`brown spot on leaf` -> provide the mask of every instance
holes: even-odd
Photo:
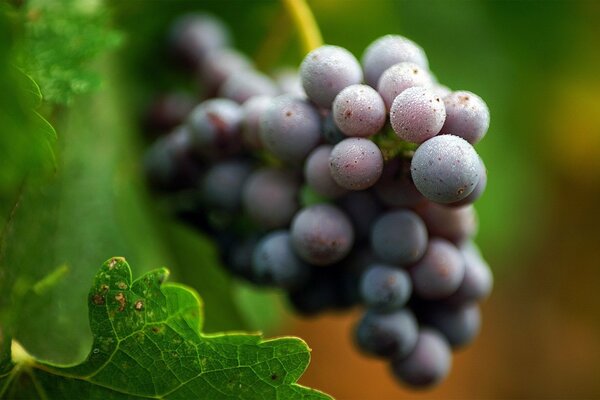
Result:
[[[121,292],[119,292],[115,297],[115,301],[116,299],[119,303],[119,306],[118,311],[120,312],[124,311],[126,303],[126,299],[123,293]]]
[[[143,309],[144,305],[142,301],[140,300],[139,300],[135,302],[134,306],[135,310],[140,311]]]
[[[100,306],[105,304],[105,297],[99,294],[95,294],[92,298],[92,302],[96,305]]]

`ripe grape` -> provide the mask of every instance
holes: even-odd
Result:
[[[172,25],[169,40],[171,48],[175,55],[191,67],[197,67],[210,51],[228,46],[230,42],[230,38],[228,30],[220,20],[211,15],[204,13],[187,14],[177,19]]]
[[[318,194],[325,197],[334,198],[338,197],[346,193],[346,189],[338,185],[332,177],[329,166],[329,159],[333,146],[329,145],[321,145],[312,151],[307,158],[304,168],[304,176],[307,184]]]
[[[371,245],[376,255],[385,261],[394,264],[405,265],[409,265],[419,260],[424,254],[427,248],[427,244],[428,240],[426,227],[421,218],[415,213],[409,210],[389,211],[378,218],[373,226],[371,236]]]
[[[443,98],[445,105],[447,116],[446,121],[440,132],[442,134],[450,134],[459,136],[472,144],[479,142],[484,136],[489,128],[490,118],[489,110],[482,98],[471,92],[465,91],[455,91]]]
[[[470,303],[454,307],[446,306],[439,304],[431,304],[422,314],[422,318],[423,323],[434,328],[444,335],[449,344],[453,348],[457,348],[462,347],[472,342],[479,332],[481,322],[481,318],[479,306],[475,303]]]
[[[215,164],[207,171],[202,180],[201,185],[201,191],[203,199],[208,206],[232,212],[238,210],[241,205],[242,191],[243,184],[250,174],[252,170],[250,163],[239,160],[231,160]]]
[[[344,88],[334,99],[332,112],[335,123],[340,129],[344,133],[348,136],[365,137],[373,135],[382,129],[386,121],[386,110],[385,105],[380,95],[374,89],[369,86],[360,84],[356,84]]]
[[[383,313],[370,309],[364,315],[355,329],[355,338],[357,346],[364,352],[370,355],[381,357],[392,357],[403,358],[412,352],[416,345],[418,337],[418,329],[417,322],[412,312],[407,309],[402,309],[387,313]]]
[[[256,246],[253,254],[252,263],[252,271],[255,281],[260,284],[274,286],[288,289],[299,286],[308,278],[309,271],[309,267],[296,256],[292,248],[289,231],[279,230],[270,233],[260,240]]]
[[[335,145],[336,144],[347,138],[347,137],[339,128],[335,123],[333,117],[333,113],[329,112],[326,116],[322,118],[322,137],[327,143]]]
[[[433,83],[433,79],[428,71],[413,63],[404,62],[396,64],[385,70],[378,82],[377,89],[385,103],[387,110],[390,110],[395,98],[408,88],[415,87],[430,87]]]
[[[382,264],[374,264],[369,267],[362,276],[360,282],[360,291],[362,298],[367,306],[384,311],[388,311],[400,308],[406,304],[412,292],[412,284],[409,275],[403,270],[393,266]]]
[[[385,205],[395,207],[414,207],[425,201],[423,195],[418,191],[413,182],[410,170],[410,160],[398,157],[387,162],[384,166],[382,176],[374,186],[374,190],[378,197]]]
[[[260,136],[260,118],[262,114],[264,114],[270,105],[273,99],[271,96],[254,96],[247,100],[242,106],[243,113],[242,128],[242,141],[245,147],[251,150],[257,150],[263,147]]]
[[[457,291],[452,294],[446,301],[452,304],[461,304],[483,300],[488,297],[492,289],[493,283],[493,277],[492,272],[489,266],[482,257],[479,250],[473,242],[467,241],[458,249],[461,251],[465,265],[465,272],[463,280]]]
[[[444,105],[441,99],[432,93],[429,89],[421,87],[412,87],[405,90],[397,96],[393,102],[390,112],[390,119],[392,127],[395,132],[402,140],[414,143],[421,143],[437,134],[440,130],[446,117]]]
[[[337,202],[338,206],[348,215],[353,225],[355,233],[356,241],[368,239],[371,232],[371,228],[374,222],[378,217],[382,210],[382,206],[371,192],[367,191],[351,191],[340,198]]]
[[[204,87],[206,94],[214,94],[225,81],[230,77],[243,71],[253,70],[252,62],[242,53],[236,50],[229,48],[220,48],[210,52],[203,60],[199,69],[198,76],[199,81]]]
[[[330,160],[330,168],[333,179],[341,186],[350,190],[360,190],[365,189],[375,184],[381,175],[383,168],[383,157],[381,152],[375,143],[367,139],[361,138],[348,138],[335,145],[331,153]]]
[[[487,170],[480,156],[480,168],[479,179],[474,189],[468,196],[461,200],[447,205],[454,207],[457,206],[463,206],[467,205],[472,204],[480,198],[483,194],[486,188],[487,184]]]
[[[417,209],[419,214],[423,219],[431,236],[438,236],[448,240],[456,244],[460,244],[466,239],[475,235],[478,225],[476,212],[473,206],[468,205],[461,207],[449,207],[431,202],[427,202]]]
[[[273,81],[267,76],[255,70],[243,70],[228,77],[219,88],[218,95],[225,98],[230,99],[240,104],[254,96],[264,95],[271,96],[276,96],[279,92]]]

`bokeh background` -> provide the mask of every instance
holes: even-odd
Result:
[[[11,294],[0,303],[5,311],[16,304],[28,284],[65,264],[70,272],[52,288],[20,305],[15,336],[33,353],[58,361],[72,361],[84,356],[90,341],[84,302],[72,300],[83,296],[99,263],[113,255],[126,255],[137,274],[160,265],[171,266],[175,279],[197,288],[206,303],[207,330],[262,329],[270,335],[293,334],[304,338],[313,350],[312,362],[301,382],[343,399],[447,398],[451,399],[512,398],[600,398],[600,1],[309,0],[326,42],[346,47],[358,57],[370,42],[387,33],[399,33],[412,39],[426,49],[432,70],[444,85],[478,93],[491,108],[491,128],[477,148],[488,168],[488,189],[476,206],[481,221],[477,241],[495,273],[495,291],[483,307],[483,330],[473,345],[457,353],[449,379],[433,390],[419,393],[401,388],[389,375],[385,364],[361,356],[351,344],[351,330],[361,310],[309,319],[294,317],[275,293],[260,291],[232,279],[221,271],[211,240],[173,222],[144,186],[138,162],[145,146],[139,122],[141,113],[155,94],[173,87],[185,87],[189,83],[165,58],[164,37],[171,20],[183,12],[206,10],[222,18],[231,29],[237,47],[250,55],[266,73],[280,65],[298,65],[302,56],[292,24],[281,24],[281,5],[275,1],[69,1],[88,13],[102,5],[102,21],[116,31],[119,41],[91,64],[102,85],[96,91],[43,105],[41,110],[58,132],[56,172],[25,191],[4,175],[1,187],[3,224],[10,221],[9,244],[3,251],[0,289]],[[17,10],[25,6],[28,24],[45,21],[43,2],[14,2]],[[39,325],[50,322],[56,329],[39,333]],[[0,134],[5,138],[11,133],[6,124]],[[15,198],[19,199],[19,212],[13,215]],[[48,54],[37,52],[38,61]]]

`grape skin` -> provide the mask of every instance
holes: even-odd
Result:
[[[230,38],[228,30],[222,22],[217,18],[209,14],[203,13],[190,13],[180,17],[172,24],[169,36],[169,41],[172,51],[181,59],[191,67],[197,67],[205,58],[207,54],[212,50],[223,48],[230,44]]]
[[[376,87],[381,75],[390,67],[401,62],[411,62],[426,70],[428,67],[428,61],[424,50],[418,45],[409,39],[398,35],[386,35],[377,39],[368,46],[364,52],[361,61],[363,66],[366,83],[373,87]]]
[[[432,386],[442,381],[450,371],[452,359],[451,351],[449,345],[445,339],[440,333],[433,329],[427,328],[422,328],[418,335],[417,341],[413,351],[409,355],[404,358],[400,357],[395,357],[391,363],[391,368],[394,375],[402,382],[410,386],[417,388],[423,388]]]
[[[471,193],[466,197],[460,201],[448,204],[450,206],[455,207],[459,207],[472,204],[476,202],[483,194],[487,186],[487,170],[480,156],[480,168],[479,179],[475,187]]]
[[[383,157],[381,152],[375,143],[367,139],[361,138],[348,138],[335,145],[331,153],[330,160],[330,168],[333,179],[341,186],[350,190],[363,190],[375,184],[381,175],[383,168]]]
[[[433,83],[433,79],[430,73],[426,70],[413,63],[403,62],[392,66],[386,70],[381,76],[377,85],[377,90],[386,104],[386,110],[390,110],[395,99],[399,95],[407,89],[413,87],[430,87]]]
[[[406,141],[414,143],[421,143],[430,138],[438,134],[444,123],[446,116],[444,104],[440,98],[432,93],[429,89],[421,87],[412,87],[405,90],[397,96],[393,102],[390,112],[390,121],[393,129],[399,138]]]
[[[294,164],[300,164],[318,144],[321,136],[321,120],[318,111],[308,101],[289,95],[283,95],[275,98],[271,104],[260,118],[260,138],[265,147],[277,157],[283,161]]]
[[[470,302],[481,301],[487,298],[491,292],[493,285],[493,275],[490,268],[481,255],[476,245],[470,241],[466,241],[459,249],[461,252],[465,265],[465,272],[463,280],[457,291],[444,301],[454,305],[468,303]]]
[[[341,260],[350,252],[354,241],[354,234],[352,226],[347,216],[336,207],[326,204],[317,204],[303,209],[294,216],[291,227],[292,244],[299,257],[308,262],[315,265],[329,265]]]
[[[210,52],[203,60],[200,67],[198,75],[199,81],[204,87],[206,94],[214,94],[228,78],[243,71],[252,70],[253,66],[251,61],[242,53],[236,50],[229,48],[220,48]]]
[[[445,338],[453,349],[463,347],[472,342],[479,332],[481,323],[481,316],[479,307],[475,302],[454,307],[445,306],[442,304],[432,304],[429,308],[424,310],[422,319],[423,323],[434,328],[444,335]]]
[[[266,112],[274,98],[270,96],[262,96],[254,96],[247,100],[242,106],[243,113],[242,128],[242,141],[245,147],[251,150],[257,150],[263,147],[260,136],[260,116]]]
[[[374,186],[374,190],[378,197],[385,205],[395,207],[415,207],[425,201],[423,195],[418,191],[413,182],[410,170],[410,160],[398,157],[387,162],[384,166],[382,176]]]
[[[360,65],[355,57],[347,50],[341,47],[329,45],[324,45],[308,53],[300,65],[300,74],[303,88],[309,99],[322,108],[330,109],[333,101],[337,94],[343,89],[348,86],[361,83],[363,77]]]
[[[342,208],[349,217],[354,227],[356,239],[361,241],[369,238],[373,222],[379,217],[382,207],[375,196],[369,191],[350,191],[337,201],[338,206]]]
[[[304,172],[306,183],[319,195],[330,198],[335,198],[340,196],[347,192],[346,189],[338,185],[331,175],[329,167],[329,159],[333,146],[329,145],[321,145],[312,151],[309,155],[305,163]]]
[[[465,91],[455,91],[443,98],[447,114],[446,121],[440,132],[442,134],[450,134],[459,136],[472,144],[479,142],[485,135],[489,127],[490,119],[490,115],[488,107],[481,97],[471,92]]]
[[[412,352],[417,343],[418,335],[418,329],[417,322],[412,312],[408,309],[402,309],[387,313],[381,313],[374,310],[370,309],[364,315],[355,329],[355,340],[358,347],[364,352],[369,355],[388,358],[391,357],[403,358]]]
[[[406,304],[412,292],[412,284],[409,276],[405,271],[393,266],[381,264],[374,264],[369,267],[362,276],[360,280],[360,290],[361,296],[366,306],[378,309],[384,311],[388,311],[400,308]]]
[[[345,135],[355,137],[367,137],[373,135],[382,129],[386,121],[386,110],[385,105],[379,93],[369,86],[360,84],[345,87],[334,99],[332,113],[336,124]]]
[[[322,137],[327,143],[335,145],[336,144],[347,138],[347,137],[339,128],[336,124],[333,118],[333,113],[329,113],[322,118]]]
[[[273,81],[267,76],[254,70],[243,70],[228,77],[219,88],[218,95],[221,97],[231,99],[239,104],[243,104],[247,100],[254,96],[264,95],[271,96],[275,96],[279,94],[278,89]]]
[[[207,171],[202,180],[201,185],[201,192],[204,200],[208,206],[227,211],[233,212],[239,209],[241,205],[242,191],[243,184],[250,174],[252,169],[251,165],[247,162],[236,160],[231,160],[215,164]]]
[[[480,169],[479,157],[471,145],[460,137],[451,135],[439,135],[423,142],[415,152],[411,164],[411,175],[418,190],[428,199],[440,203],[452,203],[464,199],[473,191],[479,179]]]
[[[425,225],[421,218],[415,213],[409,210],[401,210],[388,212],[379,217],[372,228],[371,237],[371,245],[375,254],[385,261],[389,263],[401,265],[409,265],[419,260],[425,253],[428,241],[427,232]]]
[[[419,214],[424,220],[430,235],[444,238],[458,245],[470,237],[474,236],[477,231],[478,225],[477,215],[473,206],[469,205],[461,207],[450,207],[430,202],[427,202],[417,210]]]

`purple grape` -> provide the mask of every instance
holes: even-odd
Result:
[[[440,134],[449,134],[459,136],[472,144],[479,142],[484,136],[489,128],[490,118],[489,110],[482,98],[471,92],[465,91],[455,91],[443,98],[445,105],[447,116],[446,121],[441,130]]]
[[[378,182],[374,185],[374,190],[378,197],[385,205],[395,207],[415,207],[425,200],[423,196],[416,188],[412,180],[410,169],[410,160],[398,157],[387,162],[384,167],[382,175]]]
[[[363,190],[375,184],[381,175],[383,168],[383,157],[381,152],[375,143],[367,139],[361,138],[348,138],[335,145],[330,156],[330,168],[333,179],[341,186],[350,190]]]
[[[431,89],[434,93],[436,95],[442,99],[451,93],[452,93],[452,90],[446,86],[438,83],[434,83]]]
[[[256,283],[288,289],[301,286],[309,277],[309,266],[300,260],[295,254],[292,248],[289,231],[279,230],[270,233],[258,242],[253,253],[252,266],[253,279]]]
[[[440,135],[425,141],[416,150],[411,163],[411,174],[416,187],[427,199],[440,203],[452,203],[464,199],[473,191],[478,181],[481,168],[479,157],[471,145],[462,138],[451,135]]]
[[[380,95],[374,89],[369,86],[360,84],[355,84],[344,88],[334,99],[332,112],[335,123],[347,136],[362,137],[367,137],[373,135],[382,129],[386,121],[386,107]]]
[[[209,94],[215,93],[224,82],[230,77],[243,71],[250,70],[253,68],[252,62],[242,53],[236,50],[228,48],[222,48],[209,52],[201,64],[198,74],[199,81],[205,87],[205,91]]]
[[[260,136],[260,118],[262,114],[264,114],[271,104],[274,99],[270,96],[254,96],[247,100],[242,107],[243,111],[242,130],[242,143],[250,150],[257,150],[263,147]]]
[[[247,179],[242,192],[242,199],[244,208],[253,221],[262,227],[268,229],[281,228],[285,227],[289,224],[299,207],[298,200],[298,196],[300,184],[294,175],[280,170],[264,168],[255,172]]]
[[[393,102],[390,112],[390,119],[392,127],[399,138],[405,141],[416,143],[421,143],[437,134],[443,125],[446,115],[443,101],[437,96],[432,93],[429,89],[421,87],[412,87],[405,90],[397,96]]]
[[[415,388],[424,388],[432,386],[442,381],[450,371],[452,360],[451,350],[448,343],[440,333],[432,329],[424,328],[419,332],[416,344],[412,352],[407,357],[395,357],[391,363],[391,368],[394,375],[402,382]]]
[[[482,257],[477,247],[473,242],[468,241],[459,248],[463,257],[465,264],[465,274],[462,282],[457,291],[452,294],[446,301],[452,304],[463,304],[471,302],[480,301],[488,297],[493,287],[493,277],[492,272],[489,266]]]
[[[401,269],[390,265],[380,264],[374,264],[369,267],[362,276],[360,280],[360,290],[361,296],[366,306],[384,311],[388,311],[400,308],[406,304],[412,292],[412,285],[409,274]]]
[[[244,70],[236,73],[227,78],[220,87],[218,94],[221,97],[227,98],[241,104],[252,97],[261,95],[274,96],[278,95],[278,90],[273,81],[267,76],[255,70]]]
[[[163,95],[157,98],[150,106],[146,114],[145,121],[145,126],[153,132],[166,132],[171,130],[183,123],[196,104],[195,99],[187,93],[181,92],[171,92]]]
[[[322,134],[323,138],[327,143],[335,145],[336,144],[347,138],[347,137],[339,128],[335,123],[333,117],[333,113],[329,113],[324,117],[322,119]]]
[[[337,201],[338,206],[348,215],[353,225],[356,239],[361,241],[368,238],[371,232],[371,228],[375,220],[379,217],[382,207],[375,196],[370,191],[351,191]]]
[[[292,68],[283,68],[278,70],[274,74],[274,79],[282,94],[287,94],[302,98],[306,97],[298,71]]]
[[[426,228],[424,223],[417,214],[409,210],[402,210],[398,211],[392,211],[384,214],[377,220],[373,226],[371,236],[371,245],[375,254],[388,263],[402,265],[409,265],[418,261],[425,253],[428,241]]]
[[[197,153],[203,157],[209,159],[213,159],[221,156],[233,154],[239,151],[241,147],[240,133],[241,121],[243,116],[241,108],[235,102],[225,99],[212,99],[203,102],[192,111],[187,121],[191,134],[191,141]]]
[[[265,147],[277,157],[286,162],[294,164],[300,164],[318,144],[321,136],[321,120],[318,111],[308,101],[288,95],[283,95],[275,98],[271,104],[260,118],[260,138]]]
[[[239,209],[241,205],[242,191],[243,184],[250,174],[252,170],[251,165],[247,162],[236,160],[231,160],[215,164],[207,171],[202,180],[201,185],[201,192],[204,200],[208,206],[223,210],[233,212]]]
[[[303,87],[309,99],[320,107],[330,109],[334,99],[339,92],[346,87],[354,84],[358,84],[363,80],[362,71],[360,65],[354,56],[347,50],[341,47],[329,45],[324,45],[308,53],[302,62],[300,68],[300,74]]]
[[[336,207],[326,204],[317,204],[303,209],[294,216],[291,227],[292,244],[300,258],[314,265],[329,265],[341,260],[350,252],[354,241],[354,234],[351,223],[346,215]]]
[[[220,20],[211,15],[202,13],[195,13],[191,14],[187,14],[177,19],[172,25],[169,40],[171,48],[175,55],[189,66],[194,67],[198,66],[210,51],[228,46],[230,42],[229,34],[227,29]]]
[[[455,307],[450,307],[437,304],[432,304],[423,314],[422,319],[423,323],[436,329],[445,337],[452,348],[457,348],[462,347],[472,342],[479,332],[481,323],[481,318],[479,306],[475,303],[470,303]]]
[[[464,261],[458,249],[452,243],[440,238],[431,238],[428,243],[427,249],[422,259],[410,269],[414,291],[420,298],[427,300],[435,300],[444,298],[449,296],[458,289],[463,279],[465,271]]]
[[[321,145],[312,151],[309,155],[305,163],[304,170],[304,174],[306,182],[316,193],[322,196],[330,198],[335,198],[345,194],[347,190],[338,185],[332,177],[329,166],[329,159],[333,146],[329,145]]]
[[[424,50],[414,42],[404,37],[397,35],[387,35],[377,39],[366,48],[361,60],[363,66],[366,83],[373,87],[376,87],[380,78],[384,71],[396,64],[404,62],[411,62],[424,69],[428,69],[428,61]]]
[[[474,236],[477,230],[477,217],[475,209],[469,205],[461,207],[449,207],[429,202],[418,208],[418,212],[424,221],[431,236],[438,236],[457,244],[461,243],[468,238]]]
[[[475,187],[471,193],[466,197],[460,201],[448,204],[448,205],[453,207],[457,206],[460,207],[472,204],[476,202],[483,194],[486,188],[487,184],[487,170],[480,156],[480,168],[479,179]]]
[[[377,85],[377,89],[385,103],[387,110],[390,110],[395,98],[408,88],[415,87],[430,87],[433,83],[433,79],[428,71],[413,63],[404,62],[392,66],[386,70],[381,76]]]
[[[374,310],[368,310],[359,322],[355,330],[355,340],[360,350],[370,355],[387,358],[392,357],[404,358],[414,350],[419,336],[417,322],[411,311],[407,309],[401,309],[388,313],[381,313]]]

